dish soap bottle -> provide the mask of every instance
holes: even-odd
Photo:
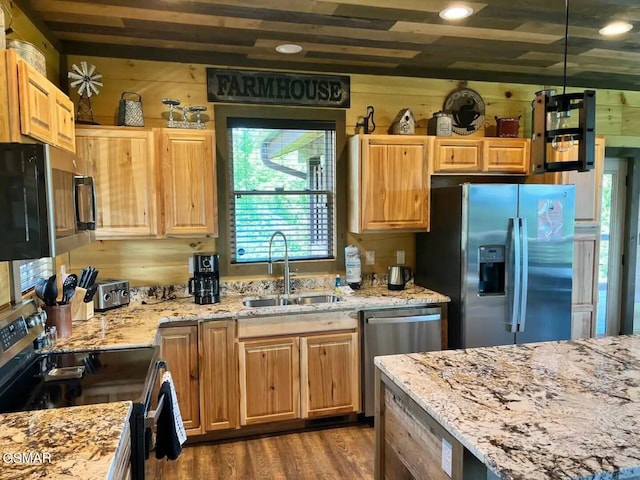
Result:
[[[361,276],[361,262],[359,249],[354,245],[347,245],[345,249],[346,282],[354,290],[360,289],[362,279]]]

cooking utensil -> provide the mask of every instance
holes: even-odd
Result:
[[[87,269],[82,269],[82,271],[80,277],[78,281],[78,285],[77,286],[81,288],[85,288],[85,283],[88,277],[89,273],[88,267]]]
[[[84,288],[90,288],[95,282],[99,272],[99,270],[97,270],[93,267],[90,267],[92,270]]]
[[[57,302],[56,301],[58,294],[58,290],[56,282],[56,274],[54,274],[48,278],[45,284],[43,291],[43,298],[45,305],[50,306],[55,306]]]
[[[60,303],[61,305],[69,303],[69,301],[75,293],[75,289],[78,282],[78,278],[76,274],[69,274],[65,279],[63,283],[63,290],[62,299]]]
[[[85,297],[84,295],[83,302],[85,303],[89,303],[92,301],[95,294],[98,288],[98,285],[94,284],[86,290]]]
[[[46,280],[43,278],[38,278],[35,283],[35,285],[34,290],[36,295],[41,301],[45,302],[44,293],[44,288],[46,284]]]

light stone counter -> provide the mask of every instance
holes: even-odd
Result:
[[[116,402],[104,404],[52,409],[4,414],[0,414],[0,479],[16,480],[21,479],[87,480],[112,478],[117,461],[123,450],[123,430],[129,432],[127,425],[132,406],[131,402]]]
[[[640,335],[556,342],[377,357],[375,363],[384,374],[469,451],[501,479],[591,479],[604,480],[640,478]]]
[[[390,291],[385,287],[369,287],[359,290],[352,296],[344,296],[341,302],[306,305],[291,305],[272,307],[250,308],[243,305],[242,300],[255,294],[234,295],[222,296],[220,303],[209,305],[196,305],[192,297],[180,298],[173,300],[150,300],[146,305],[139,302],[103,313],[97,312],[91,320],[73,322],[71,338],[59,339],[53,351],[65,351],[89,349],[126,348],[153,345],[156,341],[157,328],[172,323],[198,322],[204,320],[233,319],[319,311],[339,311],[400,306],[418,306],[432,303],[449,302],[449,297],[418,286],[412,286],[402,291]],[[291,296],[302,295],[306,293],[333,293],[326,290],[321,291],[297,292]]]

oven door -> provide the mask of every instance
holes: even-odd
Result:
[[[153,447],[152,432],[157,417],[156,412],[152,408],[156,404],[157,390],[157,386],[162,375],[167,369],[166,362],[157,358],[157,355],[148,373],[142,402],[138,403],[134,403],[132,414],[130,418],[131,436],[131,478],[134,480],[145,480],[145,469],[148,467],[153,467],[151,451]],[[154,478],[150,473],[149,478]]]

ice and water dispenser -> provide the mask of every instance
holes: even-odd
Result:
[[[479,296],[488,295],[505,295],[505,245],[484,245],[479,247],[479,269],[478,292]]]

